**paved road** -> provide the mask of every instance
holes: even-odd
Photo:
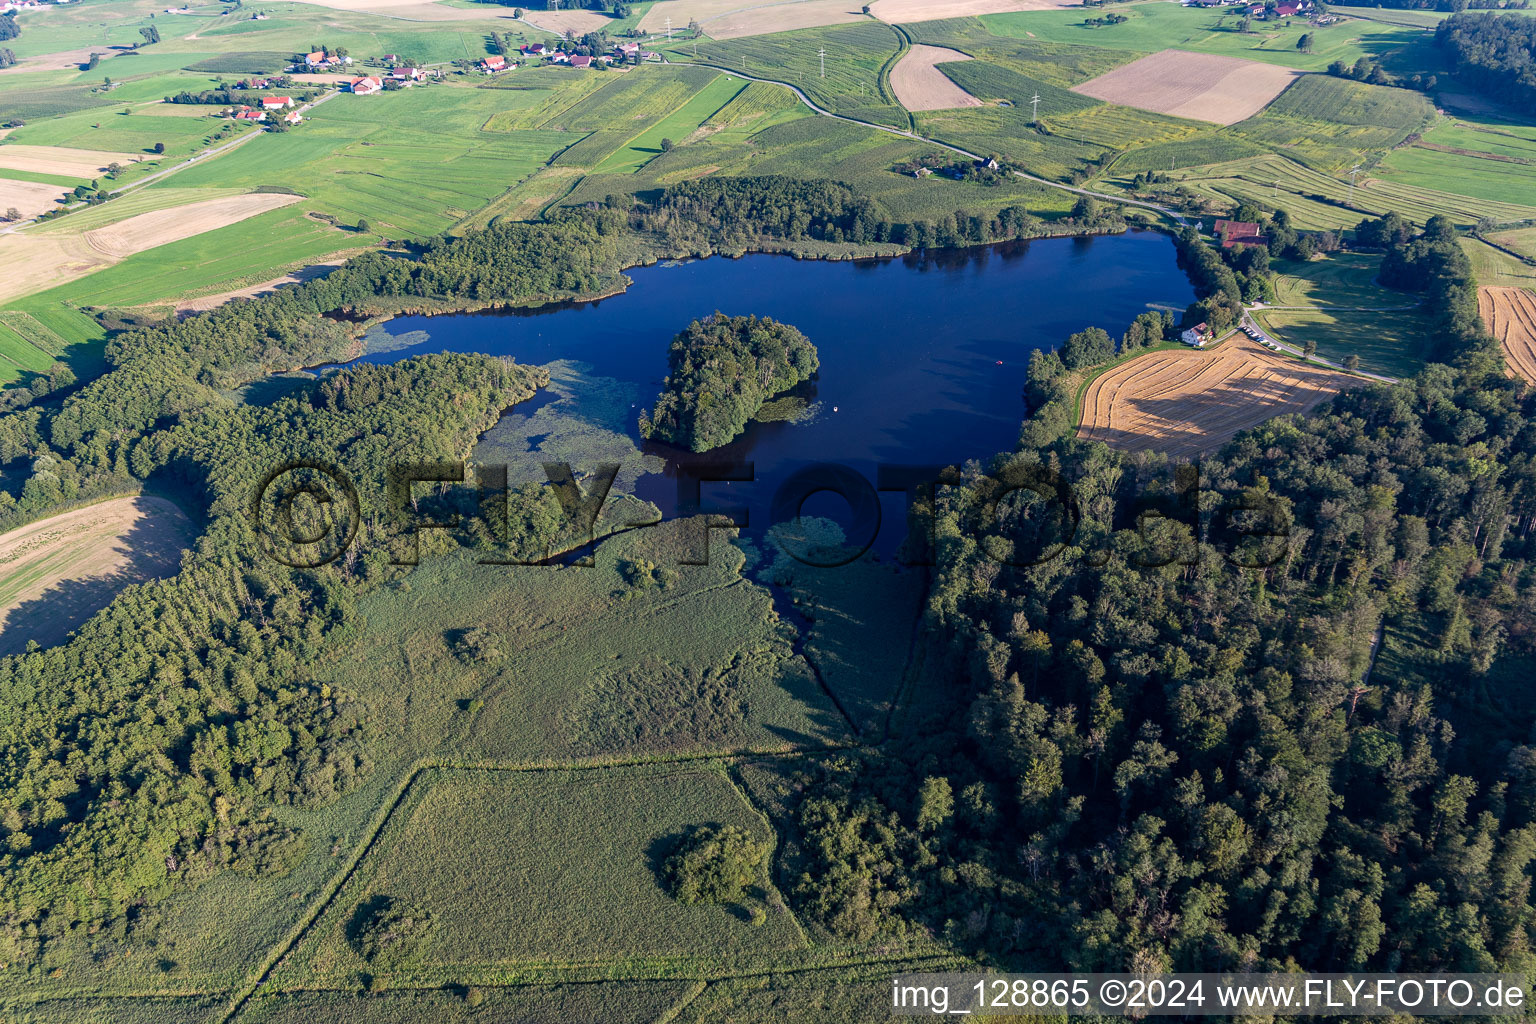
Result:
[[[780,80],[755,76],[736,68],[701,60],[688,63],[698,66],[710,67],[751,82],[780,85],[791,90],[803,104],[818,115],[870,128],[890,134],[929,144],[977,161],[984,159],[979,155],[956,146],[909,131],[879,124],[832,112],[819,106],[797,85]],[[1183,215],[1171,209],[1154,203],[1102,193],[1076,186],[1067,185],[1020,171],[1013,171],[1016,176],[1052,188],[1117,204],[1147,209],[1169,218],[1179,225],[1188,223]]]
[[[210,158],[230,151],[267,133],[262,130],[256,130],[196,153],[179,163],[146,176],[111,193],[111,199],[115,199],[165,177],[176,173],[190,166],[204,162]],[[308,103],[299,106],[295,109],[302,114],[340,94],[337,90],[330,90]],[[32,219],[12,223],[0,228],[0,234],[8,233],[36,222]],[[85,204],[66,208],[72,210],[82,208]]]

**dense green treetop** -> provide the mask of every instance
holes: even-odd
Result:
[[[647,439],[661,440],[699,452],[719,447],[738,435],[767,399],[810,378],[820,365],[815,348],[798,329],[764,317],[748,316],[729,317],[718,313],[692,323],[674,338],[668,353],[669,371],[665,387],[651,410],[640,413],[640,433]]]

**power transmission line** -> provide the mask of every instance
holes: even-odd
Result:
[[[818,52],[820,60],[820,77],[825,80],[825,48],[821,47]]]

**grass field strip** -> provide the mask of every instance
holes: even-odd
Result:
[[[731,785],[754,812],[767,817],[743,790],[729,768],[744,758],[755,760],[774,760],[816,757],[847,750],[868,749],[864,744],[848,744],[798,751],[766,754],[744,753],[706,753],[673,756],[663,759],[633,759],[620,762],[530,766],[502,766],[482,764],[462,764],[435,758],[421,759],[409,770],[374,815],[364,835],[344,865],[322,889],[315,902],[276,948],[259,964],[252,980],[231,996],[225,1011],[215,1019],[221,1024],[230,1024],[324,915],[370,853],[423,774],[436,771],[507,773],[598,772],[672,764],[717,764],[726,769],[725,774]],[[870,958],[866,963],[907,962],[908,958],[882,956]],[[736,975],[725,975],[711,980],[782,973],[766,970]],[[803,937],[803,925],[786,904],[786,911]],[[314,991],[331,991],[320,987]]]

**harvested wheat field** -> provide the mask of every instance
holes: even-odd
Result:
[[[1280,414],[1304,412],[1347,388],[1364,384],[1361,379],[1273,353],[1245,336],[1235,335],[1212,350],[1167,350],[1137,357],[1097,377],[1084,393],[1079,438],[1097,440],[1123,451],[1156,450],[1172,457],[1189,457],[1219,446],[1241,431]]]
[[[127,164],[142,160],[144,155],[47,146],[33,146],[17,144],[0,145],[0,168],[86,179],[95,178],[112,163]]]
[[[872,15],[887,23],[897,24],[1033,10],[1052,10],[1081,5],[1063,0],[876,0],[869,9]]]
[[[414,21],[455,21],[484,20],[513,17],[510,8],[499,14],[494,9],[483,11],[454,7],[428,0],[297,0],[301,2],[343,11],[363,13]]]
[[[981,101],[971,95],[946,76],[936,65],[943,63],[972,60],[969,55],[953,49],[921,44],[910,47],[891,71],[890,82],[899,102],[910,111],[923,111],[982,106]]]
[[[782,0],[764,3],[753,0],[664,0],[654,4],[639,23],[639,28],[650,33],[664,33],[669,16],[674,33],[683,30],[695,19],[708,37],[718,39],[740,38],[805,28],[848,23],[865,20],[860,3],[855,0]]]
[[[60,186],[37,182],[23,181],[0,177],[0,216],[13,207],[25,218],[31,218],[54,207],[58,199],[72,191]]]
[[[201,201],[166,210],[143,213],[120,222],[82,233],[60,230],[54,225],[46,234],[27,230],[0,236],[0,303],[82,277],[135,253],[223,227],[300,200],[296,195],[251,193]]]
[[[1479,307],[1482,318],[1489,331],[1500,341],[1510,372],[1536,384],[1536,292],[1526,289],[1507,287],[1484,287],[1479,289]]]
[[[848,0],[795,0],[789,2],[735,12],[711,20],[702,26],[707,35],[715,39],[730,39],[783,32],[800,29],[851,23],[866,20],[859,3]]]
[[[1168,49],[1146,56],[1072,88],[1075,92],[1109,102],[1170,115],[1228,125],[1241,121],[1259,112],[1303,73],[1282,67],[1243,59]]]
[[[29,639],[45,646],[54,646],[112,600],[124,586],[172,574],[178,569],[181,552],[191,544],[194,533],[188,517],[174,504],[161,498],[138,496],[110,500],[60,514],[0,535],[0,656],[24,650]]]
[[[562,35],[569,31],[580,35],[605,29],[613,23],[611,18],[591,11],[566,9],[550,11],[536,10],[526,10],[523,20],[547,31]]]

